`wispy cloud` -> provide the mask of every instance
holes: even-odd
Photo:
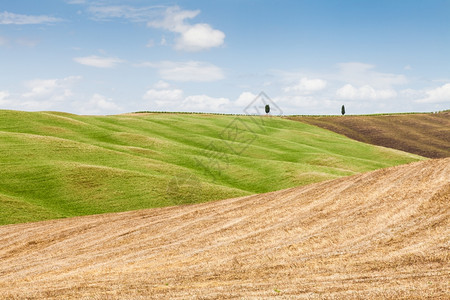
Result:
[[[69,77],[61,78],[45,79],[39,78],[31,80],[25,82],[25,91],[11,95],[8,95],[5,100],[7,101],[6,105],[11,109],[32,110],[47,110],[62,109],[68,102],[72,101],[75,96],[73,89],[76,83],[77,83],[83,78],[80,76],[67,76]]]
[[[112,68],[119,64],[124,62],[125,61],[115,57],[101,57],[93,55],[91,56],[81,57],[77,57],[73,59],[77,63],[89,66],[100,68]]]
[[[118,113],[124,110],[122,107],[111,99],[99,93],[95,93],[90,97],[86,98],[82,93],[77,92],[76,85],[82,80],[82,76],[70,76],[63,78],[54,78],[50,79],[38,78],[24,82],[25,91],[11,94],[9,91],[4,91],[0,90],[0,108],[27,110],[66,110],[71,107],[73,112],[84,114],[105,114]]]
[[[339,70],[335,77],[336,80],[342,81],[358,86],[368,85],[372,86],[376,88],[383,89],[390,88],[395,85],[400,85],[408,83],[406,76],[402,74],[396,74],[379,72],[375,70],[375,65],[357,62],[348,62],[346,63],[342,63],[336,64]]]
[[[15,46],[15,45],[27,47],[31,48],[36,46],[40,41],[33,38],[24,37],[12,38],[12,39],[0,36],[0,46]]]
[[[179,101],[180,103],[183,98],[183,91],[180,89],[168,89],[170,88],[163,89],[159,89],[155,88],[157,89],[150,89],[144,94],[143,99],[151,101],[157,104],[157,106],[161,107],[165,105],[170,104],[174,107],[178,107],[179,105]]]
[[[9,98],[10,94],[8,91],[0,91],[0,105],[6,105],[11,103],[9,102],[11,102]]]
[[[138,65],[141,66],[146,66],[150,67],[157,68],[160,75],[162,79],[167,80],[185,82],[210,82],[220,80],[225,77],[222,69],[212,64],[205,62],[193,61],[181,62],[165,61],[153,63],[154,62],[148,62]]]
[[[39,41],[35,39],[25,38],[19,38],[15,40],[16,43],[21,46],[30,47],[30,48],[35,47],[38,43],[39,45]]]
[[[337,90],[336,94],[338,98],[346,100],[374,100],[395,98],[397,96],[397,92],[392,89],[376,89],[371,86],[367,85],[362,86],[358,88],[350,84],[347,84]]]
[[[85,4],[86,2],[86,0],[67,0],[65,1],[69,4]]]
[[[106,114],[117,113],[122,112],[123,108],[114,102],[111,98],[107,98],[106,96],[96,93],[87,101],[83,102],[78,101],[74,103],[77,107],[78,112],[82,114]]]
[[[145,46],[148,48],[151,48],[155,46],[155,44],[154,40],[150,39],[152,40],[149,40]]]
[[[80,76],[71,76],[61,79],[36,79],[25,82],[25,86],[28,88],[28,92],[22,94],[22,97],[25,98],[37,100],[37,99],[46,98],[51,99],[55,101],[59,101],[63,100],[72,95],[72,86],[77,82],[83,78]]]
[[[322,90],[326,87],[327,83],[325,80],[321,79],[310,79],[306,77],[302,77],[298,82],[293,85],[285,87],[283,90],[285,92],[294,92],[302,94],[309,94]]]
[[[167,82],[159,81],[154,86],[154,88],[150,89],[144,94],[142,98],[150,103],[154,103],[158,109],[173,111],[173,110],[190,111],[217,112],[222,112],[228,110],[231,103],[232,104],[228,98],[220,97],[212,97],[205,94],[184,96],[183,90],[171,87]]]
[[[188,111],[198,111],[213,112],[217,112],[226,111],[226,107],[230,104],[230,99],[222,97],[217,98],[201,94],[203,95],[195,95],[189,96],[184,99],[181,104],[181,109]]]
[[[413,69],[411,66],[412,65],[407,64],[409,65],[404,66],[404,70],[405,70],[409,71]]]
[[[95,20],[102,21],[107,21],[118,18],[126,19],[132,22],[147,22],[160,16],[163,11],[163,6],[134,7],[126,5],[109,6],[101,5],[92,5],[87,8],[88,13],[92,15]]]
[[[0,13],[0,25],[21,25],[44,24],[50,24],[60,22],[64,20],[62,19],[49,16],[45,15],[29,15],[17,14],[5,11]]]

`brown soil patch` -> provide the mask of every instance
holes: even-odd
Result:
[[[286,117],[289,119],[306,123],[330,130],[362,142],[396,149],[412,153],[431,158],[439,158],[450,157],[450,112],[443,112],[439,113],[378,115],[366,116],[322,116],[318,117],[308,116],[300,116]]]
[[[450,158],[420,162],[311,185],[258,195],[201,204],[75,218],[4,226],[0,227],[0,298],[117,299],[253,299],[270,298],[285,299],[310,298],[333,299],[348,298],[357,299],[380,298],[403,299],[425,298],[448,299],[450,274]]]

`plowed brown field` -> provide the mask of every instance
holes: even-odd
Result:
[[[383,146],[408,152],[431,158],[439,158],[450,157],[450,111],[437,113],[377,115],[361,116],[298,116],[286,117],[289,119],[298,121],[313,125],[339,133],[356,140],[366,143]]]
[[[195,205],[146,210],[4,226],[0,227],[0,298],[61,298],[200,299],[323,298],[383,298],[402,299],[425,298],[448,299],[450,295],[449,283],[450,279],[450,158],[415,163],[301,187],[263,194]]]

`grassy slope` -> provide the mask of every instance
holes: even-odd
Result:
[[[450,112],[447,111],[436,114],[431,113],[415,114],[370,115],[368,116],[325,116],[317,117],[299,116],[289,117],[289,119],[298,121],[318,126],[338,133],[359,141],[376,145],[397,149],[408,152],[431,158],[441,158],[450,156]]]
[[[449,241],[450,229],[450,158],[436,160],[429,160],[290,189],[238,198],[186,206],[180,206],[4,226],[0,226],[0,299],[362,299],[448,299],[450,271]]]
[[[409,162],[422,159],[420,157],[393,150],[360,143],[317,127],[278,118],[265,118],[203,115],[151,114],[147,115],[83,116],[52,112],[33,113],[13,111],[0,111],[0,224],[14,223],[73,216],[122,211],[212,200],[277,190]]]

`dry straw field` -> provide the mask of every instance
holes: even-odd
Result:
[[[272,299],[315,298],[328,299],[351,298],[355,299],[380,298],[404,299],[425,298],[448,299],[450,275],[450,210],[450,158],[418,162],[306,186],[257,195],[200,204],[109,214],[4,226],[0,227],[0,299],[74,298],[79,299],[129,298],[134,299],[222,299]]]

